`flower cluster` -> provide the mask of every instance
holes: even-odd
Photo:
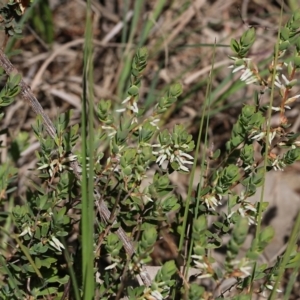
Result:
[[[228,68],[233,68],[232,73],[235,73],[239,71],[242,71],[242,76],[241,74],[240,80],[245,82],[247,85],[261,81],[261,79],[259,75],[256,66],[251,62],[253,61],[249,58],[245,58],[241,59],[236,57],[230,57],[233,61],[234,59],[234,64],[229,66]]]
[[[160,133],[158,137],[159,143],[152,145],[153,148],[159,148],[151,153],[157,157],[156,162],[161,166],[166,160],[170,163],[173,169],[178,171],[189,172],[187,165],[192,165],[194,160],[193,156],[186,152],[191,152],[194,148],[194,143],[192,139],[192,136],[187,133],[185,128],[181,125],[176,125],[172,133],[170,133],[166,130]]]
[[[155,148],[161,148],[157,151],[153,151],[152,153],[157,157],[156,164],[157,162],[160,166],[167,160],[171,163],[175,162],[179,164],[178,170],[183,170],[181,171],[189,172],[189,168],[185,165],[193,164],[193,156],[190,155],[181,150],[176,148],[171,145],[167,145],[156,144],[151,146]]]
[[[196,277],[200,279],[207,278],[211,278],[213,275],[212,269],[208,262],[207,263],[207,258],[205,259],[206,258],[201,255],[198,255],[194,254],[196,255],[191,255],[191,259],[192,258],[196,268],[200,270],[201,274]]]

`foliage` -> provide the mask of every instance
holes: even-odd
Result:
[[[12,36],[21,34],[22,30],[18,24],[18,22],[23,13],[22,10],[22,5],[17,1],[13,0],[9,0],[7,4],[1,6],[0,8],[1,22],[2,28],[0,29],[4,30],[7,35]]]
[[[241,257],[241,251],[251,226],[259,226],[262,212],[267,208],[268,202],[252,203],[249,199],[264,182],[266,171],[281,170],[300,159],[299,134],[288,131],[291,125],[285,113],[300,95],[292,94],[297,84],[295,77],[300,65],[300,42],[298,30],[300,19],[300,13],[296,12],[281,31],[278,47],[269,68],[268,78],[261,77],[257,67],[247,54],[255,41],[255,28],[249,28],[239,40],[231,40],[233,72],[243,71],[240,79],[248,84],[257,84],[261,91],[255,95],[253,104],[245,104],[233,128],[224,154],[218,149],[209,159],[219,163],[217,167],[209,169],[204,182],[199,183],[188,208],[189,216],[185,227],[183,220],[187,201],[177,194],[169,176],[173,171],[187,175],[194,164],[193,154],[195,143],[183,124],[177,124],[170,130],[160,130],[161,116],[177,102],[183,90],[179,83],[172,84],[167,92],[159,98],[150,113],[143,109],[139,97],[143,74],[147,66],[148,52],[146,48],[138,48],[131,64],[131,77],[126,97],[116,110],[111,100],[101,99],[95,108],[98,121],[91,138],[94,144],[89,158],[83,154],[79,146],[85,142],[79,134],[80,124],[71,125],[72,110],[58,116],[55,124],[56,134],[55,139],[47,135],[43,122],[39,117],[32,129],[41,146],[36,154],[38,161],[34,180],[26,190],[26,198],[21,200],[14,198],[14,187],[18,171],[13,165],[13,160],[27,143],[19,136],[14,143],[19,150],[11,154],[11,161],[0,165],[1,186],[1,202],[11,198],[14,204],[11,210],[1,214],[1,239],[9,241],[1,244],[0,265],[1,282],[0,299],[40,299],[48,297],[59,299],[65,296],[66,290],[70,297],[85,296],[85,282],[81,279],[82,269],[81,254],[83,237],[86,233],[82,230],[82,197],[81,182],[73,167],[74,162],[87,166],[92,173],[95,220],[92,245],[94,257],[89,257],[92,261],[95,283],[95,299],[112,299],[125,295],[130,299],[167,299],[171,298],[208,299],[207,292],[201,284],[188,281],[188,270],[184,275],[177,261],[168,261],[163,264],[150,284],[137,285],[136,278],[144,272],[144,266],[151,263],[151,254],[160,235],[162,227],[167,227],[175,235],[184,235],[189,253],[181,253],[185,269],[193,268],[198,271],[197,279],[207,278],[216,284],[229,279],[234,279],[235,299],[251,299],[254,285],[259,282],[259,294],[273,289],[283,262],[282,256],[271,266],[259,263],[259,256],[274,236],[274,230],[270,227],[259,230],[250,249]],[[21,90],[19,75],[11,75],[0,93],[0,108],[10,105],[15,97]],[[263,95],[268,94],[273,88],[282,97],[279,106],[261,104]],[[215,263],[214,250],[222,247],[226,250],[222,268]],[[291,268],[299,263],[299,254],[294,246],[286,266]],[[270,113],[280,114],[280,123],[272,128],[270,124]],[[102,202],[111,213],[108,221],[101,218]],[[285,62],[285,52],[293,47],[295,53],[293,59]],[[134,246],[134,253],[128,253],[124,242],[127,238]],[[120,239],[120,229],[125,231],[125,240]],[[108,149],[105,153],[101,145],[108,143]],[[235,191],[237,184],[242,186],[242,192]],[[228,207],[221,210],[217,207],[224,204]],[[224,298],[225,290],[216,297]],[[260,151],[259,157],[254,149],[258,147]],[[8,226],[11,222],[14,226],[12,231]],[[154,165],[156,172],[150,177]]]

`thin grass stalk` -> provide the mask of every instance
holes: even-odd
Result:
[[[199,130],[195,152],[195,157],[194,162],[191,173],[189,184],[188,193],[186,201],[185,210],[182,229],[180,237],[179,248],[179,253],[183,246],[184,236],[186,229],[188,216],[189,206],[191,198],[192,189],[195,173],[197,162],[197,157],[198,157],[201,145],[201,138],[203,130],[205,117],[206,113],[209,111],[210,103],[211,98],[210,98],[212,78],[213,65],[212,63],[212,67],[207,86],[205,99],[202,112],[202,116],[199,127]],[[200,201],[200,197],[202,181],[202,176],[205,166],[204,166],[206,151],[204,150],[202,154],[201,165],[201,171],[197,196],[197,202],[195,210],[195,215],[194,219],[197,219],[198,215],[197,211],[198,211]],[[191,258],[193,246],[193,237],[191,240],[191,246],[189,250],[187,261],[185,265],[187,267],[184,271],[184,276],[187,277],[190,263],[191,262]],[[207,120],[205,134],[205,146],[207,146],[207,137],[209,118]],[[214,64],[215,51],[214,47],[213,60]]]
[[[293,287],[296,282],[297,278],[299,274],[300,266],[300,260],[298,260],[296,266],[293,271],[288,281],[284,297],[284,300],[289,300],[292,292]],[[298,235],[299,237],[299,234]]]
[[[76,300],[80,300],[80,293],[78,284],[75,273],[74,268],[74,260],[73,263],[72,263],[70,255],[68,251],[68,250],[64,250],[64,252],[65,260],[67,261],[70,278],[73,288],[73,292]],[[67,249],[67,244],[64,238],[62,236],[61,240],[62,239],[63,244],[65,247],[65,249]]]
[[[129,0],[124,0],[123,9],[123,24],[121,39],[123,45],[124,43],[125,45],[128,32],[128,23],[126,17],[128,13],[129,9]]]
[[[264,181],[261,190],[257,216],[257,224],[254,238],[251,249],[252,253],[256,251],[257,245],[259,240],[259,236],[261,232],[262,212],[262,206],[264,197],[265,187],[265,180]],[[275,46],[274,61],[274,66],[272,77],[271,88],[270,99],[267,117],[267,120],[271,120],[272,113],[272,109],[274,97],[274,87],[276,71],[276,67],[278,60],[279,48],[280,34],[280,28],[277,36],[277,41]],[[267,140],[265,149],[263,165],[263,173],[265,178],[267,173],[267,165],[269,146],[268,140]],[[281,2],[281,13],[279,23],[279,29],[281,26],[282,22],[283,6],[283,2]],[[270,133],[270,128],[271,124],[268,121],[267,127],[267,131],[266,136],[268,137]],[[257,263],[255,262],[252,274],[252,278],[254,278],[254,272]],[[254,287],[252,283],[251,287],[250,294],[252,297]]]
[[[124,88],[128,79],[131,69],[131,62],[132,58],[129,54],[130,48],[132,44],[133,39],[138,27],[138,23],[139,19],[142,14],[142,9],[144,5],[145,0],[138,0],[140,1],[135,1],[134,6],[134,12],[131,24],[129,36],[127,43],[127,46],[122,56],[123,64],[121,73],[117,89],[117,93],[121,100],[122,99],[123,99]],[[126,15],[125,14],[124,19],[126,19]],[[125,30],[124,28],[123,26],[123,30]]]
[[[277,277],[273,288],[269,297],[269,300],[271,300],[275,299],[279,283],[282,279],[287,263],[289,262],[290,256],[294,248],[297,243],[299,237],[300,227],[300,212],[298,212],[297,218],[291,234],[287,245],[287,248],[283,257],[283,259],[279,266],[278,276]]]
[[[212,63],[210,72],[208,80],[208,83],[206,91],[204,106],[203,113],[202,111],[201,126],[200,124],[201,131],[199,131],[199,138],[201,138],[203,126],[205,118],[206,116],[205,134],[204,143],[204,147],[201,158],[201,170],[199,183],[199,187],[197,191],[197,198],[196,202],[195,215],[194,219],[198,219],[198,213],[200,202],[200,196],[202,188],[202,180],[203,176],[202,176],[205,170],[205,165],[207,153],[208,145],[207,145],[209,125],[210,116],[209,112],[211,108],[211,100],[212,84],[213,72],[215,60],[216,49],[216,45],[215,43],[213,50]],[[199,146],[200,148],[200,143]]]
[[[93,235],[94,231],[93,224],[94,216],[93,177],[93,104],[93,69],[92,46],[92,32],[91,9],[91,1],[87,0],[84,52],[83,88],[82,111],[81,119],[82,123],[82,129],[81,133],[82,137],[82,218],[81,222],[82,238],[82,267],[83,289],[83,299],[90,300],[94,298],[94,276],[93,263],[94,259],[93,246]],[[87,128],[89,133],[87,138]],[[88,124],[86,119],[88,115]]]
[[[202,189],[202,181],[203,175],[205,171],[205,163],[206,159],[205,158],[207,154],[207,140],[209,125],[209,113],[211,102],[212,79],[215,59],[216,47],[214,47],[213,52],[212,62],[210,74],[208,80],[204,104],[202,114],[201,121],[199,127],[199,132],[198,136],[196,149],[197,151],[197,155],[195,155],[195,161],[197,161],[198,153],[200,150],[201,138],[204,126],[205,126],[205,134],[203,152],[202,150],[201,159],[200,176],[197,191],[196,201],[196,205],[194,215],[194,220],[198,219],[198,213],[200,202],[201,197],[200,196]],[[193,250],[194,240],[192,236],[190,243],[191,244],[187,258],[186,269],[184,275],[186,279],[188,276],[189,268],[191,264],[191,257]],[[189,184],[189,188],[191,187],[194,180],[194,174],[192,174],[190,183]],[[206,117],[206,124],[204,125],[205,115]],[[185,290],[187,298],[187,290]]]
[[[150,15],[149,13],[149,17],[144,26],[142,30],[142,35],[141,33],[140,40],[138,46],[141,47],[143,46],[150,32],[162,10],[166,2],[166,0],[159,0],[156,3],[155,7],[154,5],[154,10]]]
[[[253,241],[251,250],[255,252],[257,245],[258,241],[260,232],[261,232],[262,210],[262,205],[264,197],[265,185],[265,180],[262,186],[259,204],[259,207],[257,215],[257,223],[255,237]],[[274,86],[276,71],[276,67],[274,67],[272,77],[271,89],[269,106],[267,120],[271,120],[272,113],[272,109],[274,97]],[[275,49],[274,66],[276,66],[278,61],[279,46],[280,36],[280,29],[278,32],[277,38],[277,42],[275,46]],[[266,176],[267,170],[267,161],[268,157],[269,145],[267,141],[265,149],[263,166],[264,170],[264,176]],[[283,3],[282,1],[281,9],[281,13],[279,23],[279,28],[281,28],[283,11]],[[268,122],[267,127],[267,132],[266,136],[268,137],[270,133],[270,122]]]

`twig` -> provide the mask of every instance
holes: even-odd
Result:
[[[116,233],[122,242],[125,250],[128,256],[131,257],[135,254],[135,251],[132,242],[126,234],[126,233],[121,226],[120,226],[116,232]],[[110,221],[111,214],[104,201],[101,201],[101,198],[99,194],[95,189],[94,192],[96,200],[96,203],[100,212],[100,214],[102,218],[106,223]],[[142,280],[142,281],[146,286],[150,286],[151,284],[151,280],[149,275],[146,270],[145,266],[141,266],[141,271],[139,275]],[[117,223],[116,222],[115,220],[113,224]]]
[[[35,113],[41,117],[44,125],[51,138],[56,139],[56,130],[52,122],[46,114],[43,109],[36,97],[34,95],[29,85],[25,83],[22,78],[19,84],[21,88],[21,94],[22,98],[26,100],[30,105]],[[122,242],[125,250],[128,256],[131,257],[134,255],[135,251],[132,243],[121,226],[116,232],[116,233]],[[0,65],[5,71],[8,76],[15,74],[18,74],[18,70],[14,67],[10,61],[4,53],[2,49],[0,49]],[[101,218],[107,222],[109,222],[111,214],[109,210],[104,201],[100,201],[100,196],[96,190],[95,193],[95,199],[98,206],[100,212]],[[151,280],[149,275],[143,266],[139,275],[142,280],[144,285],[149,286],[151,285]],[[71,165],[74,174],[78,181],[81,182],[81,177],[79,173],[80,168],[77,161],[72,161]]]
[[[20,84],[19,84],[21,88],[21,94],[24,99],[29,102],[33,110],[36,114],[41,116],[44,124],[50,136],[54,139],[56,138],[56,131],[54,126],[52,122],[49,118],[45,113],[41,105],[32,92],[29,86],[25,83],[23,79],[21,79]],[[4,53],[2,49],[0,49],[0,64],[5,71],[7,75],[17,74],[18,72],[17,70],[12,64],[9,60]]]

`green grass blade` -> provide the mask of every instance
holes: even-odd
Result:
[[[261,232],[262,210],[262,204],[264,197],[265,185],[265,181],[262,186],[260,198],[260,203],[258,212],[257,217],[257,225],[256,230],[255,237],[253,241],[251,250],[255,250],[257,246],[258,241],[260,232]],[[271,87],[270,100],[267,117],[267,120],[271,120],[272,113],[272,109],[274,97],[274,91],[275,91],[274,87],[276,71],[276,68],[274,68],[272,76],[272,82]],[[280,29],[278,32],[277,38],[277,42],[275,48],[275,52],[274,65],[277,65],[278,59],[279,48],[280,34]],[[268,173],[267,172],[267,163],[269,147],[268,143],[266,143],[263,166],[264,168],[264,174]],[[266,135],[269,136],[270,132],[270,123],[272,122],[268,122],[267,131]],[[279,24],[279,28],[281,28],[283,7],[281,9],[281,14]]]
[[[93,69],[92,46],[92,28],[91,5],[91,1],[89,0],[87,4],[86,24],[84,50],[83,90],[82,109],[82,154],[83,158],[82,163],[83,170],[82,175],[82,218],[81,222],[82,238],[82,262],[83,294],[83,299],[88,300],[93,299],[94,295],[94,278],[93,263],[94,259],[93,246],[93,234],[94,230],[93,225],[94,216],[93,179],[93,106]],[[87,157],[89,160],[89,166],[87,166]],[[89,134],[87,138],[87,127]],[[87,116],[88,118],[88,125],[87,122]]]
[[[195,213],[193,217],[195,221],[198,217],[198,213],[200,202],[200,196],[203,176],[205,169],[205,164],[206,160],[205,156],[207,152],[207,138],[209,122],[209,117],[205,118],[205,115],[209,115],[209,113],[211,102],[211,93],[213,73],[214,64],[216,48],[215,46],[212,59],[213,61],[211,68],[210,75],[208,81],[205,100],[202,112],[202,117],[199,126],[199,131],[198,135],[196,148],[195,153],[195,157],[190,179],[189,183],[188,194],[186,202],[184,218],[181,234],[180,238],[179,251],[182,249],[183,245],[185,229],[187,224],[189,208],[189,203],[190,203],[196,166],[197,160],[198,155],[200,150],[201,138],[203,130],[205,130],[205,134],[204,147],[202,154],[201,163],[201,172],[199,182],[199,187],[197,193]],[[191,264],[191,257],[193,250],[193,245],[194,241],[191,237],[191,246],[188,253],[187,257],[187,261],[186,265],[187,267],[184,274],[187,279],[189,268]],[[206,118],[206,125],[204,123]]]
[[[122,71],[117,89],[119,89],[117,93],[121,100],[123,97],[124,89],[130,73],[131,69],[131,65],[132,55],[131,56],[129,52],[130,50],[129,45],[133,44],[133,39],[136,32],[138,28],[138,23],[139,19],[142,14],[142,9],[144,5],[145,1],[139,0],[141,1],[135,1],[134,7],[134,11],[130,29],[129,37],[127,42],[127,46],[123,54],[123,66]],[[127,12],[125,10],[124,13],[124,21],[126,24],[126,20],[125,22]],[[123,32],[127,31],[127,27],[123,27]],[[122,36],[126,34],[122,33]]]
[[[139,43],[139,47],[142,47],[144,44],[149,35],[150,31],[154,25],[154,23],[157,19],[159,15],[160,15],[162,11],[164,6],[165,6],[166,0],[158,0],[156,3],[155,8],[151,15],[151,17],[147,20],[145,25],[142,31],[142,35],[141,35]]]
[[[288,300],[291,299],[291,295],[293,288],[296,283],[300,268],[300,258],[297,262],[296,266],[293,271],[288,281],[284,297],[284,300]]]
[[[286,266],[289,261],[292,251],[295,247],[299,238],[300,226],[300,212],[298,212],[297,218],[290,237],[288,243],[283,259],[279,267],[278,275],[269,298],[269,300],[275,299],[276,296],[279,283],[282,280]]]
[[[74,294],[76,300],[80,300],[79,288],[78,285],[74,269],[73,265],[71,261],[70,255],[68,251],[68,250],[65,250],[64,253],[65,258],[68,264],[68,268],[71,280],[73,286],[73,290]],[[62,238],[63,243],[66,249],[67,249],[67,244],[64,238]]]

